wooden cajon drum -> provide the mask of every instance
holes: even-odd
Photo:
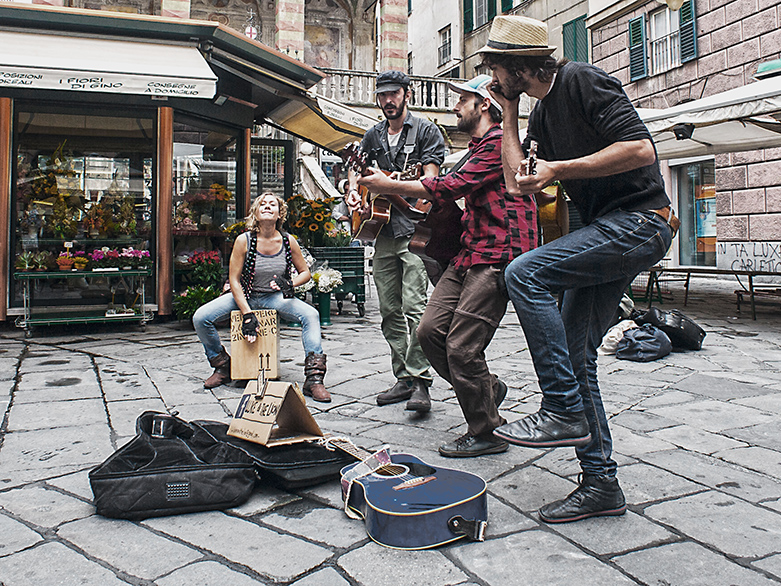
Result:
[[[255,310],[254,312],[260,324],[260,331],[254,343],[249,343],[241,332],[242,320],[242,315],[240,311],[232,311],[230,318],[231,358],[231,378],[235,380],[249,380],[258,378],[259,370],[265,370],[265,379],[277,379],[279,375],[278,334],[278,324],[276,310]]]

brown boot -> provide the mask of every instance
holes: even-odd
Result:
[[[323,380],[326,373],[326,354],[315,354],[311,352],[306,356],[304,369],[305,373],[305,380],[302,391],[304,395],[312,397],[315,401],[322,402],[330,402],[331,398],[330,394],[323,384]]]
[[[215,369],[213,373],[204,383],[204,387],[207,389],[211,389],[227,383],[231,382],[230,370],[231,360],[230,356],[223,347],[219,355],[209,359],[210,365]]]

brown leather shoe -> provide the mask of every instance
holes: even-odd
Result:
[[[209,360],[211,366],[215,369],[211,376],[204,381],[204,388],[211,389],[227,383],[231,382],[230,369],[231,358],[223,346],[221,353]]]
[[[414,379],[411,385],[413,392],[405,407],[406,410],[415,411],[422,413],[430,411],[431,407],[431,402],[428,389],[428,385],[422,379]]]
[[[394,386],[378,395],[376,399],[377,404],[381,406],[404,401],[410,398],[414,390],[409,379],[399,379]]]

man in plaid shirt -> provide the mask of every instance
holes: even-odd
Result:
[[[484,354],[506,310],[508,300],[503,282],[503,270],[511,260],[536,246],[538,240],[536,207],[532,196],[511,197],[507,192],[501,157],[501,109],[491,98],[486,88],[491,81],[490,76],[482,75],[464,84],[451,84],[451,88],[462,96],[454,108],[458,121],[458,129],[472,136],[468,155],[446,176],[424,178],[420,181],[396,181],[377,171],[358,181],[375,193],[393,193],[430,200],[436,204],[464,198],[465,208],[462,218],[461,250],[451,262],[436,285],[417,331],[420,344],[437,373],[452,385],[468,425],[467,433],[455,440],[439,447],[440,454],[447,457],[471,457],[502,452],[508,449],[508,443],[492,435],[493,430],[506,422],[497,409],[507,393],[507,386],[489,371]],[[409,399],[431,405],[428,392]]]

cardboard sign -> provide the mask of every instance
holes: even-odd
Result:
[[[250,344],[241,332],[242,316],[241,311],[232,311],[230,318],[231,360],[231,378],[235,380],[249,380],[258,378],[259,370],[265,370],[265,379],[277,379],[279,375],[278,336],[278,326],[276,310],[255,310],[254,312],[260,324],[260,331],[255,341]]]
[[[265,386],[260,382],[261,393],[258,392],[259,386],[258,380],[252,380],[247,385],[228,430],[228,435],[267,446],[283,445],[316,440],[322,437],[323,433],[309,411],[303,396],[296,385],[288,382],[266,381]]]

